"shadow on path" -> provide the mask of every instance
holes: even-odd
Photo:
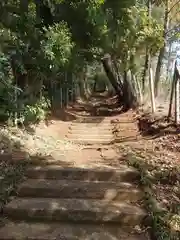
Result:
[[[99,119],[99,122],[103,121],[104,118],[107,117],[119,115],[122,111],[122,106],[119,104],[116,96],[112,97],[110,97],[99,95],[94,95],[96,96],[91,96],[88,100],[84,101],[82,100],[78,100],[74,103],[69,103],[69,105],[65,108],[60,108],[55,110],[50,117],[50,119],[54,119],[53,118],[61,120],[67,122],[81,119],[90,118],[95,118],[95,117]]]

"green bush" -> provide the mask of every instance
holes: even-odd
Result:
[[[43,97],[42,99],[38,101],[35,105],[26,105],[24,111],[22,115],[23,115],[23,123],[25,124],[38,122],[44,120],[45,120],[46,116],[47,116],[50,103],[49,100],[48,100]]]
[[[12,112],[14,108],[15,110],[15,88],[12,83],[13,79],[12,74],[9,57],[3,53],[1,51],[0,54],[0,121],[4,121],[8,120],[11,110]]]

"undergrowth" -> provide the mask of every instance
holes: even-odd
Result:
[[[5,204],[6,204],[9,199],[10,196],[12,195],[16,195],[16,189],[19,182],[22,181],[23,177],[24,177],[24,173],[26,165],[23,163],[22,162],[20,163],[12,164],[14,163],[9,163],[6,161],[1,161],[0,166],[0,176],[1,174],[0,181],[0,208],[2,209],[4,205]]]
[[[4,205],[11,200],[11,196],[15,196],[16,194],[17,187],[20,182],[24,180],[24,177],[25,169],[27,165],[27,161],[24,161],[25,155],[24,151],[21,148],[21,144],[13,138],[13,135],[6,129],[0,128],[0,224],[3,224],[4,221],[3,210]]]
[[[175,218],[176,215],[168,211],[162,207],[159,203],[156,198],[156,194],[154,190],[153,185],[154,182],[158,183],[160,179],[153,179],[148,170],[147,167],[142,159],[136,155],[132,154],[128,154],[128,161],[129,165],[134,167],[140,172],[141,180],[141,184],[143,188],[145,195],[145,206],[150,216],[151,222],[151,229],[150,233],[152,237],[152,239],[159,240],[176,240],[180,239],[180,232],[173,229],[172,230],[172,225],[174,226],[173,227],[178,224],[176,217]]]

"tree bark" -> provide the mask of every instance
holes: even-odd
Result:
[[[147,75],[148,72],[149,74],[150,63],[151,59],[149,58],[151,58],[150,54],[150,50],[148,46],[146,46],[146,53],[144,67],[142,78],[142,89],[144,94],[145,90],[145,83]],[[151,17],[152,13],[152,0],[148,0],[147,4],[148,12],[148,16]]]
[[[111,56],[109,55],[105,55],[103,59],[102,57],[102,62],[104,69],[105,72],[116,93],[118,97],[119,101],[122,101],[122,93],[123,95],[122,85],[118,78],[117,77],[113,69],[111,58]]]
[[[174,72],[173,77],[172,87],[171,91],[170,102],[168,116],[168,118],[169,120],[172,115],[172,110],[173,100],[175,88],[177,86],[176,83],[178,81],[180,81],[180,74],[177,67],[177,63],[175,62]]]
[[[143,94],[145,91],[145,84],[147,73],[149,71],[147,71],[149,67],[149,51],[147,46],[146,48],[146,53],[144,66],[142,78],[142,84]]]
[[[153,75],[153,71],[151,67],[149,68],[150,74],[148,75],[150,75],[149,79],[150,93],[151,99],[151,103],[152,113],[155,113],[156,108],[155,105],[154,89],[154,84]]]
[[[79,83],[78,81],[79,85],[78,83],[79,86],[79,90],[80,98],[85,99],[85,100],[88,99],[88,95],[86,87],[86,83],[87,79],[86,77],[86,73],[83,69],[82,71],[79,75]]]
[[[165,51],[165,44],[164,47],[160,49],[159,55],[158,56],[158,60],[156,69],[155,78],[154,89],[155,87],[154,91],[155,89],[155,97],[157,97],[158,93],[159,81],[160,83],[161,70],[162,66],[163,58]]]
[[[170,101],[168,115],[168,120],[171,118],[172,114],[173,100],[175,87],[175,83],[176,79],[175,72],[174,72],[172,85],[171,90]]]
[[[29,13],[28,12],[28,10],[29,0],[20,0],[20,6],[21,14]]]
[[[155,97],[157,97],[159,88],[158,90],[160,80],[161,70],[162,66],[163,58],[165,52],[166,42],[166,33],[168,28],[169,22],[169,0],[165,0],[165,6],[164,23],[164,27],[163,31],[164,43],[163,47],[161,48],[159,53],[157,65],[156,69],[155,78],[155,82],[154,86],[155,90]]]
[[[108,78],[112,85],[118,97],[119,101],[123,106],[123,111],[126,111],[130,109],[131,108],[136,108],[138,105],[138,100],[130,78],[126,70],[124,73],[123,83],[120,78],[120,74],[115,74],[115,73],[110,55],[106,55],[102,60],[103,66]]]
[[[169,79],[169,73],[170,63],[170,59],[172,47],[172,42],[170,42],[169,47],[168,58],[168,62],[166,72],[166,81],[170,80]]]
[[[124,82],[123,93],[124,107],[124,111],[126,111],[132,108],[133,109],[137,108],[139,104],[138,98],[137,97],[137,93],[135,87],[133,85],[131,75],[129,70],[129,72],[125,71],[124,72]]]
[[[176,81],[175,84],[176,82],[175,87],[175,123],[178,124],[179,124],[179,78],[177,77]]]

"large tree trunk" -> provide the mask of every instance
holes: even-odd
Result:
[[[136,108],[138,107],[139,103],[137,93],[132,81],[133,81],[131,72],[129,71],[124,71],[124,79],[123,96],[124,96],[123,98],[125,103],[124,106],[124,111],[126,111],[130,109],[131,108],[135,109]]]
[[[143,94],[145,91],[145,83],[147,75],[147,72],[149,75],[149,71],[151,59],[150,51],[148,46],[146,46],[146,54],[145,58],[144,67],[142,78],[142,84]],[[148,0],[147,3],[148,12],[148,16],[151,17],[152,13],[152,0]]]
[[[166,81],[170,80],[169,79],[169,74],[170,64],[170,60],[172,47],[172,43],[171,41],[169,45],[168,58],[168,62],[166,72]]]
[[[119,81],[119,80],[113,69],[112,63],[111,56],[107,54],[107,55],[104,56],[104,58],[102,58],[102,62],[104,69],[105,72],[116,93],[120,102],[122,101],[123,89],[122,89],[123,87],[121,81]]]
[[[165,0],[165,6],[164,23],[164,27],[163,31],[164,43],[163,47],[161,48],[159,53],[157,65],[156,69],[155,78],[155,82],[154,86],[155,90],[155,97],[157,97],[158,93],[158,89],[160,80],[161,70],[163,61],[163,57],[165,52],[166,42],[166,33],[168,28],[169,22],[169,0]]]
[[[155,89],[155,97],[157,97],[158,93],[159,81],[160,83],[161,70],[162,66],[163,58],[165,51],[165,45],[162,49],[161,47],[158,57],[158,59],[156,69],[155,78],[154,89],[155,87],[154,91]]]
[[[106,55],[102,60],[103,66],[108,78],[112,85],[118,97],[119,101],[123,106],[123,110],[126,111],[130,109],[130,108],[134,108],[137,107],[138,103],[137,96],[135,93],[135,91],[132,85],[131,79],[126,71],[124,72],[124,76],[123,83],[120,78],[120,74],[115,74],[115,73],[110,55]]]
[[[24,14],[28,13],[28,10],[29,0],[20,0],[20,9],[22,14]]]
[[[145,84],[148,71],[149,67],[149,51],[147,46],[146,49],[146,53],[144,67],[142,77],[142,83],[143,95],[145,91]]]
[[[79,83],[78,81],[79,85],[78,83],[79,87],[79,90],[80,98],[85,100],[88,99],[88,95],[86,87],[87,87],[86,82],[87,81],[86,74],[83,70],[79,75]]]

